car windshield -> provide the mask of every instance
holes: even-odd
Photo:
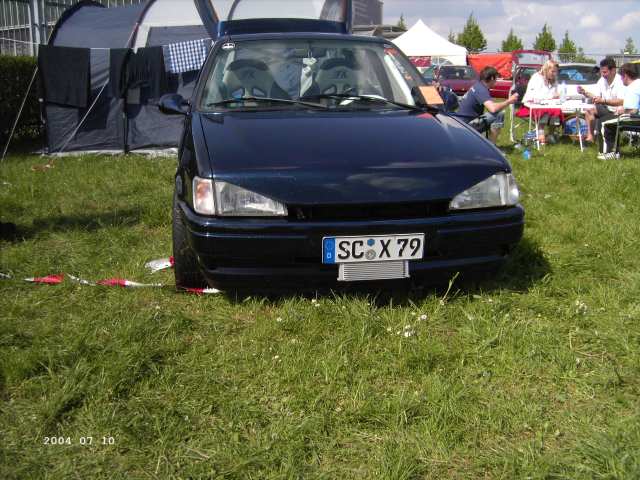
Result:
[[[440,78],[447,80],[474,80],[476,77],[475,71],[470,67],[458,66],[444,66],[440,68]]]
[[[392,45],[365,41],[339,40],[276,39],[244,41],[224,44],[218,52],[208,73],[200,104],[201,110],[228,109],[280,109],[301,107],[310,108],[310,102],[321,108],[403,108],[386,101],[415,106],[411,89],[424,84],[415,69],[405,57]]]
[[[597,83],[600,77],[599,68],[595,65],[574,65],[570,66],[559,66],[558,82],[564,81],[568,84],[582,84],[589,83],[587,84]]]

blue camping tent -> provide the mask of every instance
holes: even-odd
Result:
[[[72,47],[90,49],[90,87],[89,100],[84,108],[51,102],[51,93],[43,89],[42,104],[49,152],[68,151],[108,150],[127,151],[146,148],[173,147],[178,145],[182,119],[162,115],[157,108],[157,98],[145,98],[145,88],[134,90],[135,99],[129,91],[122,99],[109,84],[111,55],[118,49],[128,48],[135,49],[210,38],[209,31],[216,31],[215,11],[205,13],[206,28],[200,13],[205,3],[200,0],[152,0],[128,7],[106,8],[94,1],[84,0],[66,10],[55,26],[48,45],[58,47]],[[166,93],[179,93],[187,99],[192,93],[198,71],[169,76]]]

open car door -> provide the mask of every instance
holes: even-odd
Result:
[[[352,19],[352,0],[197,0],[199,13],[212,38],[218,38],[225,35],[238,34],[283,32],[317,32],[347,34],[351,33]]]
[[[217,39],[220,20],[218,14],[213,5],[211,0],[194,0],[198,12],[207,31],[213,40]]]

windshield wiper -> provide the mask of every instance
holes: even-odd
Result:
[[[424,112],[426,109],[440,113],[435,107],[429,106],[422,107],[422,106],[411,105],[395,101],[376,95],[366,95],[330,93],[320,94],[303,97],[309,99],[316,99],[331,98],[349,100],[364,101],[374,103],[382,103],[396,106],[401,108],[418,112]]]
[[[260,97],[249,96],[245,97],[233,98],[206,104],[206,107],[215,107],[228,105],[236,103],[241,103],[249,101],[261,103],[276,103],[300,105],[318,109],[327,109],[327,107],[321,104],[303,101],[301,100],[294,100],[265,97]]]

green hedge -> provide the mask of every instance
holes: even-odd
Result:
[[[36,66],[36,57],[22,57],[0,56],[0,142],[3,147],[7,139]],[[36,80],[31,90],[16,131],[15,139],[36,139],[44,133],[40,121],[40,109],[38,101],[38,86]]]

